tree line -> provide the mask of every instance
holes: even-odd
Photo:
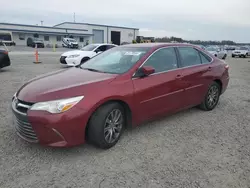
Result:
[[[213,41],[209,40],[211,41],[195,40],[185,40],[181,38],[172,36],[172,37],[155,38],[155,42],[170,42],[174,41],[180,43],[188,43],[200,45],[250,45],[250,43],[246,44],[248,43],[237,43],[233,41],[229,40],[215,41]]]

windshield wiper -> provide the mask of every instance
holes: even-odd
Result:
[[[103,74],[103,72],[95,69],[89,68],[80,68],[82,69],[91,71],[96,72],[102,72]]]

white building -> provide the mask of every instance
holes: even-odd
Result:
[[[60,46],[62,45],[62,38],[71,36],[78,41],[80,46],[86,44],[86,42],[91,43],[109,43],[120,44],[124,42],[128,42],[131,43],[139,34],[139,28],[131,28],[114,26],[93,24],[85,23],[65,22],[56,25],[52,27],[32,25],[17,24],[7,23],[0,23],[0,40],[5,40],[10,38],[6,35],[3,34],[9,33],[11,37],[10,40],[14,41],[18,45],[26,45],[27,38],[35,36],[33,35],[38,35],[38,38],[43,40],[45,44],[56,44]]]

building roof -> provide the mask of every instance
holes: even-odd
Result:
[[[62,27],[58,28],[53,26],[54,27],[48,26],[44,26],[32,25],[22,24],[8,23],[1,23],[0,21],[0,25],[4,25],[15,26],[30,27],[39,28],[56,29],[60,30],[58,29],[63,29],[67,30],[65,29],[70,30],[68,29],[79,31],[89,31],[85,29],[81,29],[67,28],[60,28]]]
[[[55,27],[66,24],[72,24],[87,25],[94,26],[109,27],[119,28],[128,29],[139,30],[139,28],[126,27],[118,26],[110,25],[96,24],[85,23],[77,22],[62,22],[64,23],[60,23],[54,26]]]
[[[89,31],[85,29],[63,28],[60,28],[43,26],[29,25],[22,24],[4,23],[0,23],[0,30],[5,31],[11,31],[21,33],[35,33],[53,35],[65,35],[84,36],[92,36],[94,35],[90,33],[86,33]]]
[[[36,33],[40,34],[55,35],[66,35],[81,36],[93,36],[93,34],[86,34],[85,32],[85,34],[70,32],[53,32],[47,31],[31,30],[16,29],[6,28],[0,28],[0,31],[4,30],[5,31],[11,31],[19,33]]]

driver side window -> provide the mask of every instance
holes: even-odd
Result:
[[[94,51],[97,52],[99,51],[102,52],[106,51],[107,47],[106,45],[103,45],[99,47]]]
[[[177,58],[176,53],[173,47],[169,47],[167,48],[163,48],[159,50],[154,53],[149,58],[144,64],[143,66],[150,66],[154,68],[155,69],[155,73],[163,72],[166,71],[178,68],[177,62]]]

